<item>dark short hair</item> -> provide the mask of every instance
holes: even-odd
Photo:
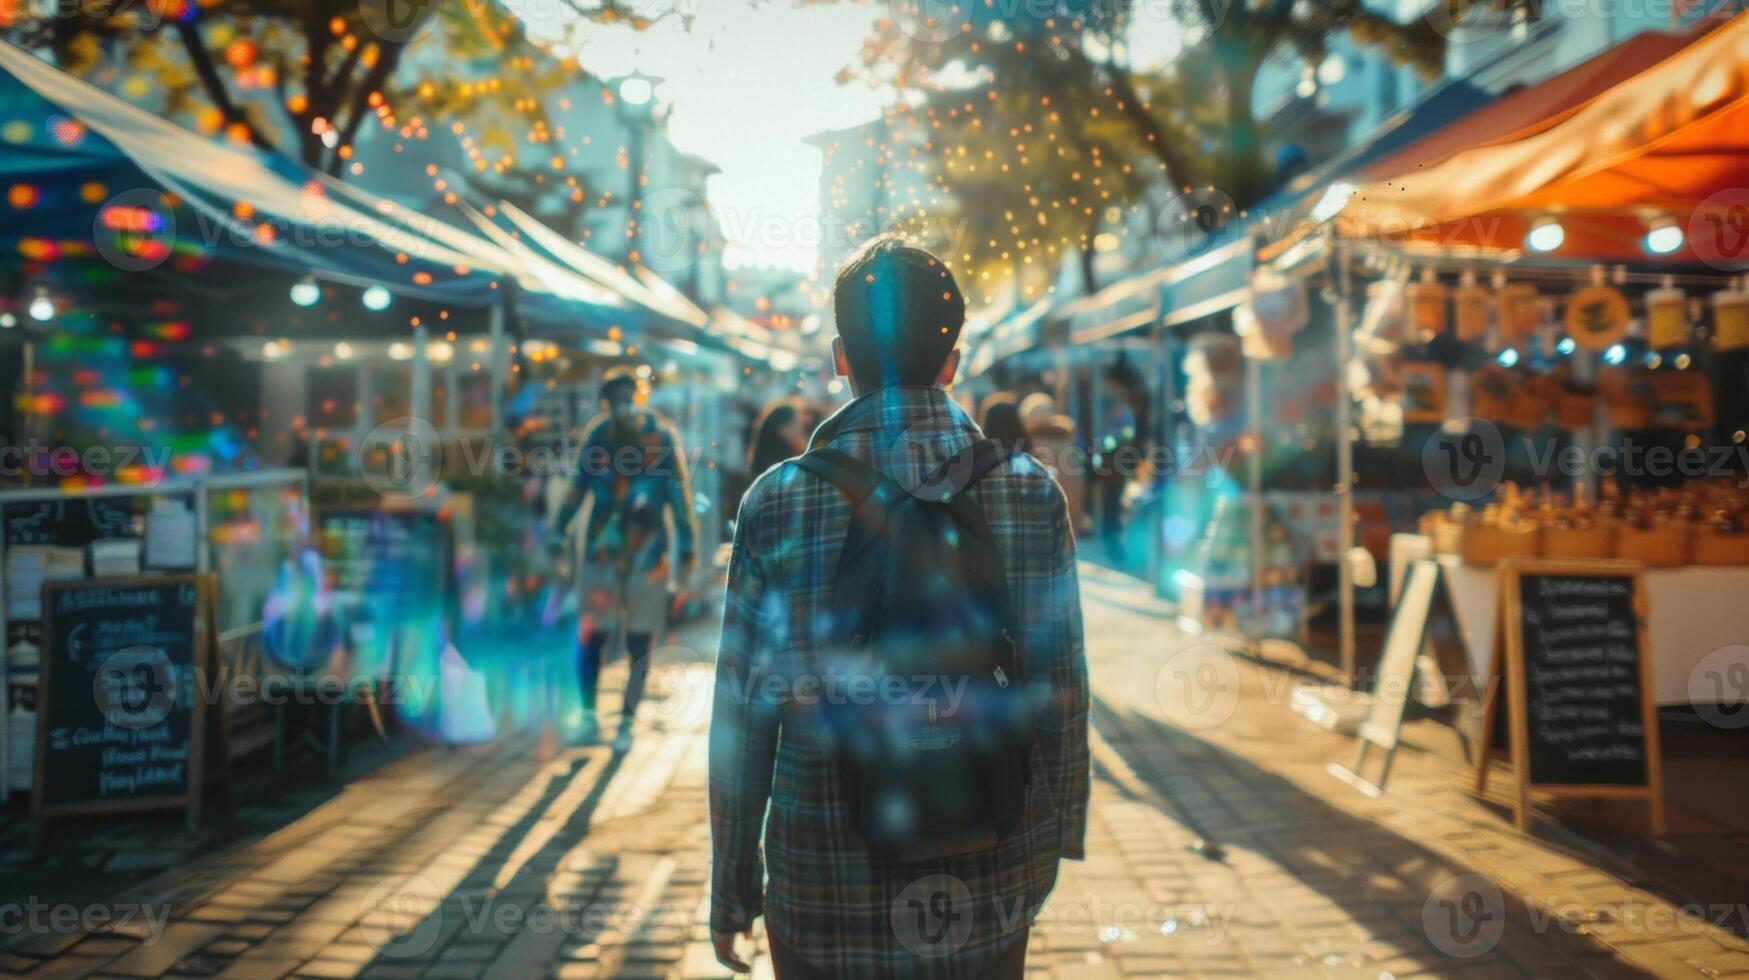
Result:
[[[864,391],[897,385],[926,385],[934,383],[959,337],[965,318],[965,302],[955,279],[942,260],[896,235],[882,235],[864,244],[843,263],[836,279],[834,305],[838,333],[843,343],[852,379]]]
[[[604,401],[610,401],[622,391],[635,394],[638,384],[635,369],[625,365],[617,365],[608,369],[603,375],[598,387],[598,398]]]

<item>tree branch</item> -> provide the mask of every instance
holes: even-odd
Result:
[[[243,114],[233,101],[206,47],[198,25],[194,21],[174,20],[174,26],[193,67],[205,90],[226,123],[243,125],[253,146],[271,152],[277,150]]]
[[[352,144],[365,117],[370,114],[369,100],[371,93],[379,91],[394,71],[405,48],[405,44],[385,44],[379,50],[379,56],[351,95],[349,115],[324,168],[330,175],[339,176],[342,160],[339,149]]]

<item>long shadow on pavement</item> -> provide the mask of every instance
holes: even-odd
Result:
[[[1470,878],[1453,887],[1450,880],[1478,873],[1380,824],[1346,813],[1275,773],[1159,719],[1122,711],[1096,697],[1093,712],[1094,723],[1145,786],[1180,811],[1172,815],[1195,834],[1208,834],[1234,859],[1235,853],[1251,852],[1337,904],[1423,970],[1444,974],[1467,974],[1490,965],[1501,967],[1500,951],[1522,965],[1531,956],[1535,975],[1585,975],[1600,968],[1611,977],[1653,977],[1630,963],[1604,961],[1612,950],[1592,937],[1573,933],[1541,903],[1545,897],[1516,893],[1497,882],[1499,901],[1465,902]],[[1463,940],[1501,914],[1504,926],[1498,948],[1474,958],[1458,958],[1439,950],[1455,942],[1464,952],[1477,948]],[[1549,954],[1556,954],[1569,964],[1564,970]]]

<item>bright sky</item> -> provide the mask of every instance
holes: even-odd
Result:
[[[877,117],[882,106],[876,93],[860,81],[839,86],[833,75],[856,59],[874,18],[887,10],[885,4],[845,3],[797,8],[782,0],[758,6],[739,0],[681,1],[697,13],[689,31],[673,16],[640,33],[620,26],[581,26],[578,62],[600,78],[638,70],[664,78],[657,97],[672,107],[668,130],[677,147],[715,162],[723,171],[711,183],[711,202],[730,244],[730,263],[782,265],[810,272],[815,266],[821,153],[802,139],[820,131],[851,126]]]
[[[690,30],[674,15],[639,33],[622,26],[577,25],[578,62],[600,78],[637,70],[666,79],[657,96],[672,107],[669,132],[677,147],[715,162],[723,172],[712,180],[711,199],[729,242],[729,263],[778,265],[809,271],[815,267],[821,154],[802,139],[821,131],[848,127],[873,119],[881,112],[881,96],[859,80],[840,86],[833,75],[855,60],[875,18],[889,13],[884,2],[846,2],[802,7],[789,0],[650,0],[655,5],[679,5],[695,14]],[[1141,13],[1131,32],[1131,61],[1141,68],[1157,64],[1175,53],[1180,31],[1158,12]],[[539,33],[538,9],[556,7],[545,0],[512,0]],[[566,13],[548,13],[549,24],[574,23]]]

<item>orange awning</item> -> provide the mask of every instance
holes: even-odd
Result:
[[[1417,172],[1364,185],[1336,220],[1345,237],[1396,240],[1451,248],[1509,252],[1522,249],[1525,232],[1538,220],[1558,217],[1567,235],[1553,256],[1581,260],[1722,264],[1749,260],[1749,245],[1737,229],[1749,213],[1749,14],[1742,14],[1645,71],[1619,83],[1545,125],[1536,125],[1496,144],[1462,151]],[[1648,255],[1641,242],[1650,224],[1674,221],[1688,236],[1680,249],[1663,256]]]
[[[1561,122],[1599,94],[1676,54],[1718,24],[1711,22],[1682,33],[1644,31],[1563,72],[1531,86],[1509,92],[1480,109],[1406,147],[1361,169],[1360,176],[1372,181],[1401,175],[1438,163],[1450,155],[1476,147],[1525,138]]]

